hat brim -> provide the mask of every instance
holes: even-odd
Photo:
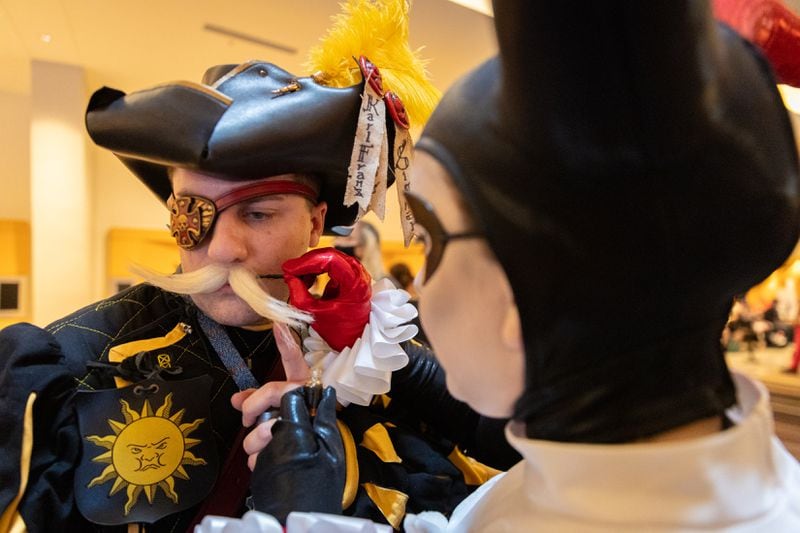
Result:
[[[86,116],[87,130],[95,143],[112,151],[155,195],[165,202],[171,192],[169,168],[186,168],[233,181],[243,181],[290,173],[312,174],[321,182],[320,200],[328,203],[325,229],[329,234],[335,226],[351,226],[357,215],[357,206],[346,207],[342,204],[364,82],[347,88],[335,88],[319,85],[311,78],[298,78],[270,63],[248,62],[222,76],[214,86],[185,82],[172,83],[129,94],[109,88],[101,88],[91,97]],[[300,90],[281,93],[281,89],[293,83],[299,84]]]

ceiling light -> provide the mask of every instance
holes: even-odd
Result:
[[[49,44],[52,40],[52,35],[50,34],[41,34],[40,39],[43,42],[47,44]]]

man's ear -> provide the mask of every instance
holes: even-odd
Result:
[[[523,344],[520,319],[518,309],[512,300],[508,306],[503,320],[501,334],[501,341],[503,346],[511,350],[519,351],[523,351]]]
[[[327,202],[322,201],[311,208],[311,221],[312,225],[308,247],[316,247],[318,244],[324,228],[325,218],[327,211]]]

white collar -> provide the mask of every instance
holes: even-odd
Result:
[[[740,375],[734,375],[739,404],[728,413],[737,426],[713,435],[695,439],[662,443],[639,443],[619,445],[597,445],[549,442],[524,438],[524,427],[519,423],[509,423],[506,432],[509,442],[525,457],[523,477],[524,492],[535,506],[560,514],[591,522],[669,524],[679,517],[684,526],[733,523],[763,515],[783,498],[780,462],[783,456],[773,452],[771,438],[773,426],[768,393],[763,385]]]

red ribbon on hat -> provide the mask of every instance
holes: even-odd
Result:
[[[395,124],[402,129],[409,129],[410,123],[405,107],[400,98],[394,91],[384,91],[382,76],[377,66],[372,63],[367,57],[363,55],[359,57],[358,63],[363,77],[370,86],[383,100]]]

